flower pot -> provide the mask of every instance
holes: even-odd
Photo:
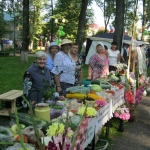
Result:
[[[118,130],[120,132],[124,132],[124,121],[121,119],[120,118],[120,122]]]
[[[128,122],[134,122],[135,120],[135,116],[136,118],[134,110],[130,110],[130,120],[129,118]]]

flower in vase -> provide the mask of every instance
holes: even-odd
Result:
[[[47,132],[47,136],[54,136],[58,134],[60,134],[64,132],[64,128],[65,128],[64,124],[56,122],[54,124],[53,122],[51,126],[48,126],[50,127],[46,130]]]
[[[102,107],[106,105],[108,103],[104,100],[96,100],[96,102],[97,106]]]

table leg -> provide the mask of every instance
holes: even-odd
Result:
[[[106,126],[106,133],[105,134],[107,138],[109,135],[109,133],[110,121],[107,121]]]
[[[13,113],[15,111],[16,103],[16,99],[12,101],[11,102],[11,112]]]
[[[95,133],[92,141],[92,150],[95,150]]]

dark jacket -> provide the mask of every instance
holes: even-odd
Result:
[[[44,85],[45,85],[47,81],[50,86],[51,86],[51,78],[50,71],[45,66],[44,70],[42,70],[35,64],[37,63],[33,63],[27,70],[24,75],[24,94],[27,99],[32,102],[32,101],[36,101],[34,102],[38,103],[42,101],[43,95]]]

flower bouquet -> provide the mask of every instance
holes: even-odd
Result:
[[[130,118],[129,108],[124,107],[126,106],[122,106],[118,108],[117,108],[114,113],[114,117],[118,118],[125,121],[128,121]]]
[[[114,66],[116,67],[118,72],[122,74],[126,73],[124,72],[126,68],[127,70],[127,65],[123,63],[119,63]]]

